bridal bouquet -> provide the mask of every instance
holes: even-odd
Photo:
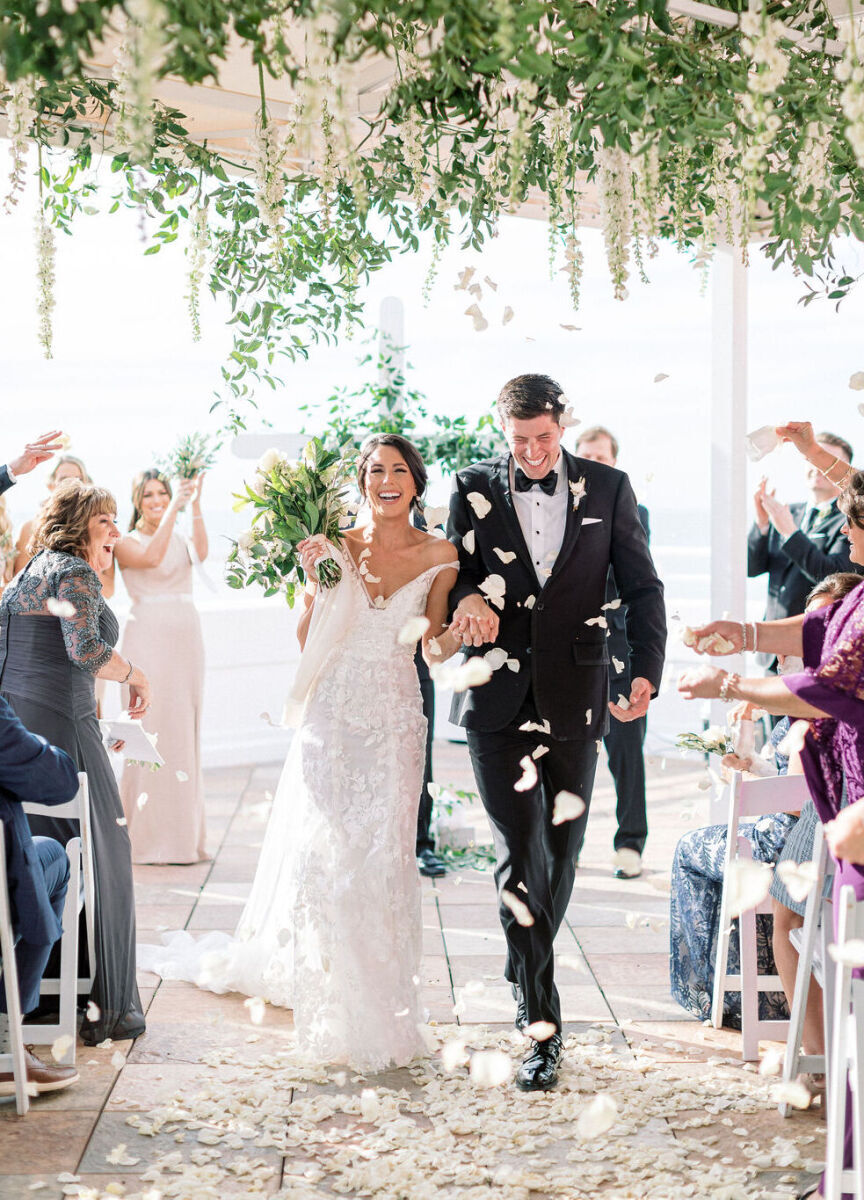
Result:
[[[711,754],[722,756],[730,752],[732,748],[730,742],[730,730],[720,726],[712,726],[700,733],[692,733],[688,732],[677,735],[676,744],[681,750],[694,750],[704,754]]]
[[[306,446],[299,462],[292,461],[275,449],[268,450],[259,461],[254,479],[245,485],[245,495],[237,495],[236,512],[251,505],[255,510],[250,529],[238,537],[227,559],[227,583],[237,589],[254,584],[264,587],[266,597],[283,591],[291,607],[296,591],[304,585],[306,576],[297,553],[297,544],[318,533],[337,545],[341,541],[343,528],[349,524],[347,496],[354,469],[353,447],[329,448],[315,437]],[[334,586],[341,577],[341,568],[331,556],[316,563],[316,574],[322,589]]]
[[[168,477],[187,479],[192,479],[202,472],[209,470],[215,463],[220,444],[212,445],[210,436],[200,433],[194,433],[181,437],[172,451],[158,459],[156,464]]]

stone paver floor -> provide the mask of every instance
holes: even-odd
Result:
[[[794,1196],[804,1164],[813,1167],[823,1156],[824,1124],[810,1111],[783,1121],[767,1099],[767,1084],[739,1060],[739,1036],[686,1018],[668,996],[668,875],[674,846],[681,833],[700,824],[702,771],[691,764],[660,760],[649,766],[649,839],[642,878],[616,882],[611,871],[614,796],[606,769],[599,770],[591,821],[566,925],[559,934],[557,977],[570,1044],[558,1097],[525,1097],[506,1087],[477,1092],[462,1065],[445,1074],[436,1053],[430,1065],[373,1079],[298,1072],[291,1066],[292,1014],[268,1007],[264,1025],[253,1026],[241,996],[218,996],[144,973],[139,978],[149,1026],[142,1038],[103,1049],[78,1048],[79,1086],[36,1100],[27,1118],[18,1118],[11,1103],[0,1101],[0,1200],[86,1195],[175,1196],[183,1200],[274,1194],[305,1200],[324,1195],[367,1195],[392,1172],[385,1196],[501,1196],[521,1200],[550,1196],[684,1197]],[[424,947],[423,994],[432,1023],[474,1049],[498,1046],[519,1061],[512,1030],[513,1002],[502,976],[503,944],[490,873],[467,869],[423,884]],[[250,886],[279,769],[275,766],[211,770],[206,777],[211,862],[187,867],[135,867],[139,941],[153,941],[164,929],[233,930]],[[615,1095],[621,1112],[614,1137],[587,1139],[577,1120],[596,1090]],[[153,1127],[153,1111],[181,1100],[218,1103],[237,1095],[236,1132],[164,1109]],[[464,746],[454,743],[437,743],[436,780],[462,789],[473,786]],[[374,1109],[400,1095],[403,1115],[374,1123]],[[484,842],[489,837],[481,809],[469,802],[463,812]],[[180,1161],[201,1174],[197,1183],[169,1168]],[[111,1062],[118,1048],[127,1060],[119,1072]],[[163,1161],[162,1176],[151,1176],[155,1161]]]

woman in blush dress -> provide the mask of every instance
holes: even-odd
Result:
[[[0,691],[26,727],[67,752],[88,777],[95,880],[95,962],[88,965],[94,980],[89,997],[96,1007],[82,1023],[81,1035],[86,1044],[138,1036],[145,1027],[136,981],[134,896],[129,837],[122,819],[122,807],[97,720],[94,677],[127,683],[131,691],[131,716],[142,717],[149,705],[149,684],[143,672],[115,651],[119,624],[104,599],[97,574],[109,566],[119,531],[115,525],[116,504],[109,491],[72,479],[57,487],[41,510],[31,537],[36,554],[5,590],[0,601]],[[33,834],[57,838],[63,845],[78,832],[76,822],[50,816],[30,819]]]
[[[297,632],[304,651],[292,693],[295,733],[276,794],[251,893],[233,939],[217,933],[196,940],[183,931],[165,937],[165,946],[138,948],[143,962],[167,978],[185,978],[216,992],[236,991],[293,1009],[300,1050],[318,1063],[340,1063],[368,1073],[406,1064],[424,1051],[417,984],[422,944],[420,885],[415,858],[417,803],[425,762],[425,721],[413,655],[422,630],[424,656],[434,635],[439,663],[462,643],[443,626],[458,560],[453,545],[415,528],[410,520],[426,485],[426,471],[417,449],[396,434],[370,437],[360,452],[357,481],[369,507],[369,522],[347,534],[339,549],[316,536],[299,546],[309,579]],[[342,566],[342,579],[326,591],[316,587],[315,564],[329,554]]]
[[[181,480],[174,495],[167,480],[155,468],[139,473],[132,488],[133,513],[128,532],[118,544],[115,552],[132,605],[122,639],[122,654],[145,665],[156,697],[143,726],[158,737],[158,749],[166,765],[155,772],[127,761],[119,788],[132,843],[134,863],[193,863],[206,859],[204,792],[200,750],[200,732],[204,674],[204,653],[200,622],[192,594],[193,553],[200,562],[206,558],[209,546],[200,504],[202,474],[192,480]],[[177,515],[191,501],[193,524],[192,543],[176,530]]]

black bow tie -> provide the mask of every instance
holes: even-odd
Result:
[[[517,492],[525,492],[536,486],[540,488],[549,496],[553,495],[556,489],[558,478],[557,470],[550,470],[548,474],[541,479],[530,479],[520,467],[515,468],[515,487]]]

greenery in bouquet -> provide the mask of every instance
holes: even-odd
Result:
[[[162,472],[170,478],[191,479],[208,470],[215,464],[217,452],[220,448],[221,442],[214,445],[211,436],[201,433],[191,433],[180,438],[173,449],[168,454],[157,457],[156,464]]]
[[[297,550],[299,543],[319,533],[338,546],[342,539],[343,529],[349,525],[348,495],[355,468],[354,451],[351,445],[337,447],[327,446],[320,438],[312,438],[296,463],[275,449],[266,452],[259,461],[253,481],[245,483],[245,494],[237,494],[236,512],[250,506],[255,509],[250,528],[234,542],[227,561],[227,583],[236,589],[253,585],[263,587],[266,597],[283,592],[292,607],[297,589],[304,586],[306,578]],[[321,587],[333,587],[341,577],[341,567],[330,557],[317,562],[316,573]]]
[[[678,735],[676,739],[676,744],[680,750],[693,750],[703,754],[722,756],[730,752],[732,748],[730,732],[727,728],[720,726],[711,726],[700,733],[685,732]]]

